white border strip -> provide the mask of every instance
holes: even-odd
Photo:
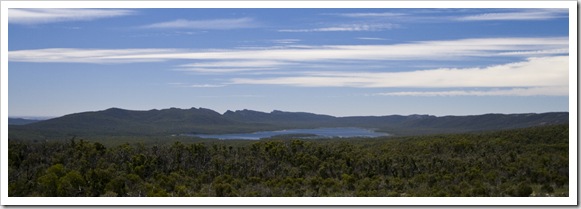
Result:
[[[1,176],[2,180],[0,194],[2,205],[577,205],[577,78],[577,1],[475,1],[337,1],[198,1],[194,2],[174,1],[160,1],[142,2],[130,1],[118,2],[110,1],[106,2],[92,1],[2,1],[1,6],[1,68],[1,121]],[[108,198],[104,197],[94,198],[90,197],[74,198],[42,197],[8,197],[8,180],[7,143],[8,135],[7,131],[8,107],[8,56],[7,17],[9,8],[569,8],[570,81],[569,104],[570,126],[570,156],[569,160],[570,168],[569,182],[570,188],[569,197],[507,197],[473,198],[451,197],[447,198],[433,197],[427,198],[415,197],[411,198],[401,197],[363,197],[353,198],[349,197],[301,198],[294,197],[286,198],[264,198],[244,197],[240,198],[194,197],[160,198],[156,197],[144,198]]]
[[[578,81],[578,37],[578,20],[577,5],[569,7],[569,81],[569,153],[569,197],[575,197],[576,201],[572,204],[577,204],[578,190],[578,160],[579,158],[578,151],[578,90],[579,86]]]

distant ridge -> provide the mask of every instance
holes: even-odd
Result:
[[[8,118],[8,124],[11,125],[24,125],[38,122],[43,120],[30,119],[18,118]]]
[[[204,108],[197,108],[183,109],[173,108],[158,110],[139,111],[111,108],[107,110],[77,113],[24,125],[9,125],[9,135],[15,137],[22,133],[34,133],[44,136],[75,135],[167,135],[187,133],[202,133],[206,134],[229,133],[237,133],[297,128],[346,127],[354,127],[369,128],[396,135],[415,135],[441,133],[455,133],[518,128],[557,124],[566,124],[569,120],[569,112],[513,114],[490,114],[467,116],[446,116],[416,115],[362,116],[338,117],[302,112],[287,112],[276,110],[269,113],[251,110],[227,111],[223,114]]]

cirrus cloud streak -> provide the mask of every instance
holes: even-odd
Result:
[[[347,32],[370,31],[378,31],[387,30],[399,27],[399,25],[395,24],[384,23],[382,24],[350,24],[340,25],[329,27],[316,28],[308,29],[281,29],[277,31],[279,32]]]
[[[529,9],[515,12],[486,13],[482,14],[474,15],[459,17],[455,20],[464,21],[502,21],[511,20],[515,21],[522,20],[547,20],[559,18],[566,18],[568,15],[568,9]]]
[[[196,50],[180,49],[90,49],[68,48],[53,48],[9,51],[9,62],[50,62],[73,63],[122,63],[145,62],[158,62],[172,60],[226,60],[230,61],[251,60],[297,62],[305,62],[329,60],[455,60],[472,57],[486,57],[515,56],[519,57],[562,55],[568,53],[568,37],[548,37],[546,38],[492,38],[424,41],[387,45],[341,45],[313,46],[301,48],[249,49]]]
[[[426,96],[430,97],[439,96],[568,96],[569,90],[567,86],[558,86],[556,87],[541,87],[523,88],[501,89],[482,90],[476,91],[473,90],[469,91],[464,90],[444,91],[415,91],[395,92],[379,93],[369,95],[371,96]]]
[[[87,21],[99,19],[131,15],[136,14],[136,12],[132,10],[118,9],[39,9],[19,9],[13,8],[8,10],[8,22],[11,24],[23,24],[28,25],[52,23],[58,22],[81,21]]]
[[[220,30],[242,29],[245,28],[255,28],[259,25],[256,21],[251,18],[237,18],[235,19],[223,19],[201,20],[193,20],[179,19],[172,21],[163,22],[157,23],[141,26],[141,28],[154,29],[197,29]]]
[[[569,56],[555,56],[553,57],[546,57],[530,58],[525,61],[500,65],[491,66],[483,68],[473,68],[451,69],[446,68],[427,70],[423,70],[404,72],[311,72],[301,76],[292,76],[256,79],[248,78],[235,78],[231,80],[231,84],[276,85],[298,86],[305,87],[346,87],[369,88],[386,88],[401,87],[424,88],[452,88],[475,87],[559,87],[568,86],[568,82]]]

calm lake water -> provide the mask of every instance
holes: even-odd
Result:
[[[257,140],[262,138],[266,138],[279,135],[296,134],[312,134],[317,135],[317,137],[325,138],[338,137],[371,137],[388,136],[389,134],[385,133],[375,132],[371,130],[367,129],[351,127],[343,127],[341,128],[328,128],[306,129],[293,129],[274,131],[266,131],[250,133],[230,134],[196,134],[190,135],[205,138],[230,139],[236,139]]]

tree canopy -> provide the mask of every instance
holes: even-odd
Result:
[[[9,196],[111,196],[115,197],[130,196],[292,196],[439,196],[568,196],[569,164],[568,125],[557,125],[480,133],[378,138],[370,139],[360,138],[313,140],[300,140],[289,138],[242,142],[220,141],[189,142],[177,141],[156,144],[128,143],[107,146],[105,142],[78,138],[60,141],[41,141],[9,140]]]

